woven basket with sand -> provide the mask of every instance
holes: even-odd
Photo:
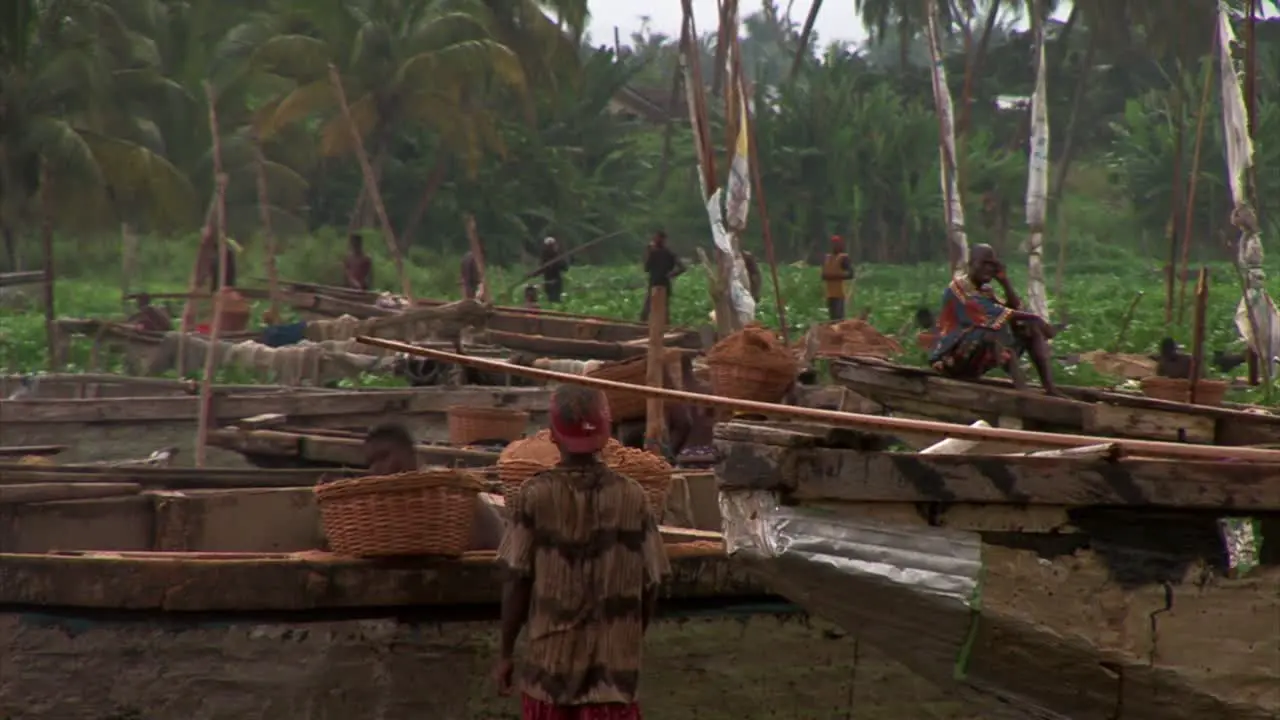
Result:
[[[513,443],[503,450],[497,464],[498,476],[503,488],[504,498],[510,508],[521,485],[536,474],[552,468],[559,463],[561,455],[548,430],[543,430],[531,437]],[[645,488],[655,513],[661,516],[670,487],[673,468],[662,458],[642,450],[624,447],[615,439],[610,439],[600,455],[608,467],[635,480]]]
[[[623,361],[607,363],[596,369],[587,373],[588,377],[638,385],[646,385],[647,377],[647,357],[642,356]],[[614,422],[619,422],[644,418],[646,414],[646,399],[644,395],[627,391],[604,390],[610,409],[610,413]],[[663,356],[663,363],[668,366],[668,375],[679,376],[679,349],[666,349]]]
[[[1097,350],[1081,354],[1080,362],[1092,366],[1100,373],[1117,376],[1127,379],[1142,379],[1154,376],[1158,365],[1157,361],[1147,356],[1131,354],[1111,352],[1103,350]]]
[[[1186,379],[1153,376],[1141,379],[1141,390],[1146,397],[1180,403],[1190,403],[1190,382]],[[1226,381],[1202,379],[1197,383],[1196,405],[1218,406],[1222,404],[1228,385]]]
[[[355,557],[377,557],[423,555],[458,557],[468,549],[474,521],[476,503],[483,484],[471,474],[455,470],[434,469],[383,476],[356,477],[317,486],[314,490],[326,536],[334,553]]]
[[[863,356],[885,359],[902,353],[903,349],[897,341],[881,333],[872,325],[861,319],[851,319],[821,326],[819,333],[821,354],[851,356]]]
[[[716,344],[707,355],[707,364],[710,369],[710,381],[715,394],[725,397],[770,403],[779,401],[794,381],[799,366],[792,351],[771,331],[759,326],[753,325],[733,334]]]

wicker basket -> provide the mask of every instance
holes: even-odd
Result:
[[[549,469],[554,466],[534,460],[516,458],[499,461],[497,466],[498,478],[502,486],[502,493],[507,507],[511,508],[520,487],[529,479],[539,473]]]
[[[427,470],[384,476],[357,477],[317,486],[315,492],[326,536],[336,554],[358,557],[379,557],[417,555],[458,557],[468,550],[478,495],[483,487],[472,475],[454,470]]]
[[[1141,388],[1144,395],[1151,398],[1180,403],[1190,403],[1190,381],[1187,379],[1152,376],[1141,380]],[[1196,405],[1218,406],[1222,403],[1229,384],[1225,381],[1201,379],[1197,384]]]
[[[447,416],[450,443],[455,446],[464,446],[480,441],[502,441],[511,442],[523,437],[530,417],[528,412],[508,409],[462,406],[456,405],[448,407]]]
[[[715,394],[723,397],[772,403],[780,401],[794,380],[794,374],[761,367],[727,362],[709,363],[710,383]]]
[[[608,363],[593,371],[587,373],[587,377],[637,385],[647,385],[647,357],[641,356],[627,360]],[[603,390],[609,404],[611,418],[614,423],[645,418],[646,413],[646,399],[644,395],[625,391]],[[663,356],[663,363],[668,366],[679,361],[679,350],[667,349]]]
[[[634,480],[643,487],[648,497],[651,508],[657,518],[661,519],[665,512],[667,498],[670,492],[674,470],[663,458],[638,449],[622,447],[607,460],[611,469]]]

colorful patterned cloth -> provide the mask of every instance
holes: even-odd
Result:
[[[532,590],[526,634],[527,644],[518,677],[522,693],[534,700],[560,709],[587,706],[624,708],[637,701],[644,631],[644,593],[671,573],[663,542],[643,487],[594,460],[591,464],[562,464],[527,479],[510,505],[511,521],[497,555],[512,574],[532,580]],[[558,714],[529,716],[527,703],[525,718],[628,718],[632,715]]]
[[[620,703],[559,706],[537,700],[525,695],[522,704],[522,720],[643,720],[638,704],[633,703],[627,704]]]
[[[978,287],[966,276],[961,275],[955,278],[943,294],[941,312],[938,319],[938,339],[931,353],[930,362],[934,369],[949,376],[964,378],[976,378],[995,368],[1004,366],[1023,352],[1025,348],[1013,328],[1013,310],[1000,302],[989,285]]]

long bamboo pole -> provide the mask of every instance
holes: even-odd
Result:
[[[382,227],[384,238],[395,265],[404,296],[411,304],[413,300],[411,284],[405,268],[404,260],[386,211],[380,191],[359,130],[353,119],[336,65],[330,64],[328,69],[330,82],[351,135],[369,197],[372,201]]]
[[[258,133],[254,130],[252,138],[259,210],[264,233],[266,266],[270,304],[270,317],[273,324],[280,321],[280,297],[277,258],[278,248],[271,221],[270,204],[265,165],[265,160]]]
[[[209,122],[213,145],[213,162],[217,195],[216,204],[217,225],[216,246],[219,260],[218,267],[217,290],[214,295],[213,316],[200,391],[195,448],[195,463],[197,467],[205,467],[208,433],[212,415],[212,386],[217,371],[218,349],[225,312],[225,298],[230,291],[227,287],[228,253],[226,238],[226,220],[225,197],[228,178],[223,170],[219,127],[216,110],[216,99],[212,85],[206,81],[204,87],[209,109]]]
[[[665,350],[663,341],[666,327],[667,309],[667,297],[666,288],[657,286],[650,288],[650,300],[649,329],[647,351],[646,382],[649,387],[662,388]],[[649,396],[646,400],[646,424],[644,444],[646,450],[659,453],[666,440],[666,427],[663,399]]]
[[[1204,133],[1208,108],[1209,92],[1212,85],[1214,61],[1218,39],[1217,29],[1215,24],[1209,60],[1205,65],[1202,81],[1203,85],[1198,111],[1196,135],[1193,150],[1192,162],[1186,197],[1180,264],[1180,283],[1177,322],[1181,324],[1185,316],[1186,294],[1194,208]]]
[[[1199,272],[1195,295],[1191,365],[1189,377],[1189,394],[1188,401],[1194,405],[1197,401],[1197,397],[1202,370],[1204,366],[1204,349],[1206,329],[1207,304],[1209,289],[1208,268],[1202,267]]]
[[[53,229],[52,225],[54,208],[50,188],[50,174],[48,161],[41,156],[40,167],[41,231],[42,238],[44,315],[49,368],[51,372],[56,372],[60,365],[58,349],[55,298],[55,271],[53,245]]]
[[[726,398],[714,395],[643,386],[522,366],[513,366],[501,361],[461,355],[363,335],[354,338],[363,344],[432,359],[538,379],[643,395],[675,402],[805,419],[871,431],[922,433],[982,441],[994,441],[1033,446],[1066,448],[1102,444],[1110,444],[1131,455],[1193,460],[1231,460],[1280,464],[1280,450],[1245,447],[1226,447],[1027,431],[1004,428],[983,428],[931,421],[871,415]]]

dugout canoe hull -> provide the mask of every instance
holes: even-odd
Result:
[[[285,428],[259,429],[228,427],[212,431],[209,436],[209,446],[236,452],[252,465],[268,468],[286,468],[365,467],[363,434],[341,430]],[[426,465],[453,467],[484,467],[494,465],[499,457],[497,452],[424,444],[417,445],[419,463]]]
[[[142,456],[160,447],[179,447],[178,461],[184,463],[192,456],[199,397],[192,395],[82,399],[38,399],[0,400],[0,445],[64,444],[72,448],[62,456],[71,462]],[[291,426],[362,430],[388,420],[402,421],[423,441],[447,440],[446,413],[449,406],[504,407],[531,412],[531,427],[544,425],[549,388],[510,388],[473,386],[456,388],[374,389],[343,391],[289,390],[245,394],[216,392],[212,403],[216,426],[264,415],[282,415]],[[236,459],[231,453],[218,461]]]
[[[1186,720],[1205,717],[1262,720],[1280,713],[1280,552],[1264,543],[1242,548],[1240,535],[1224,532],[1221,516],[1252,517],[1253,539],[1280,537],[1280,465],[885,453],[851,449],[828,434],[734,422],[717,428],[717,446],[723,456],[717,471],[728,548],[776,591],[882,650],[922,675],[965,694],[995,698],[1027,717]],[[1242,562],[1249,551],[1258,565],[1250,570]]]
[[[865,358],[844,358],[831,362],[832,380],[879,405],[879,411],[962,423],[985,420],[991,425],[1112,437],[1238,446],[1280,444],[1280,416],[1249,410],[1243,406],[1207,406],[1173,402],[1091,388],[1060,386],[1067,398],[1048,397],[1038,390],[1018,391],[1010,383],[997,380],[961,381],[943,377],[927,369],[904,366]]]

